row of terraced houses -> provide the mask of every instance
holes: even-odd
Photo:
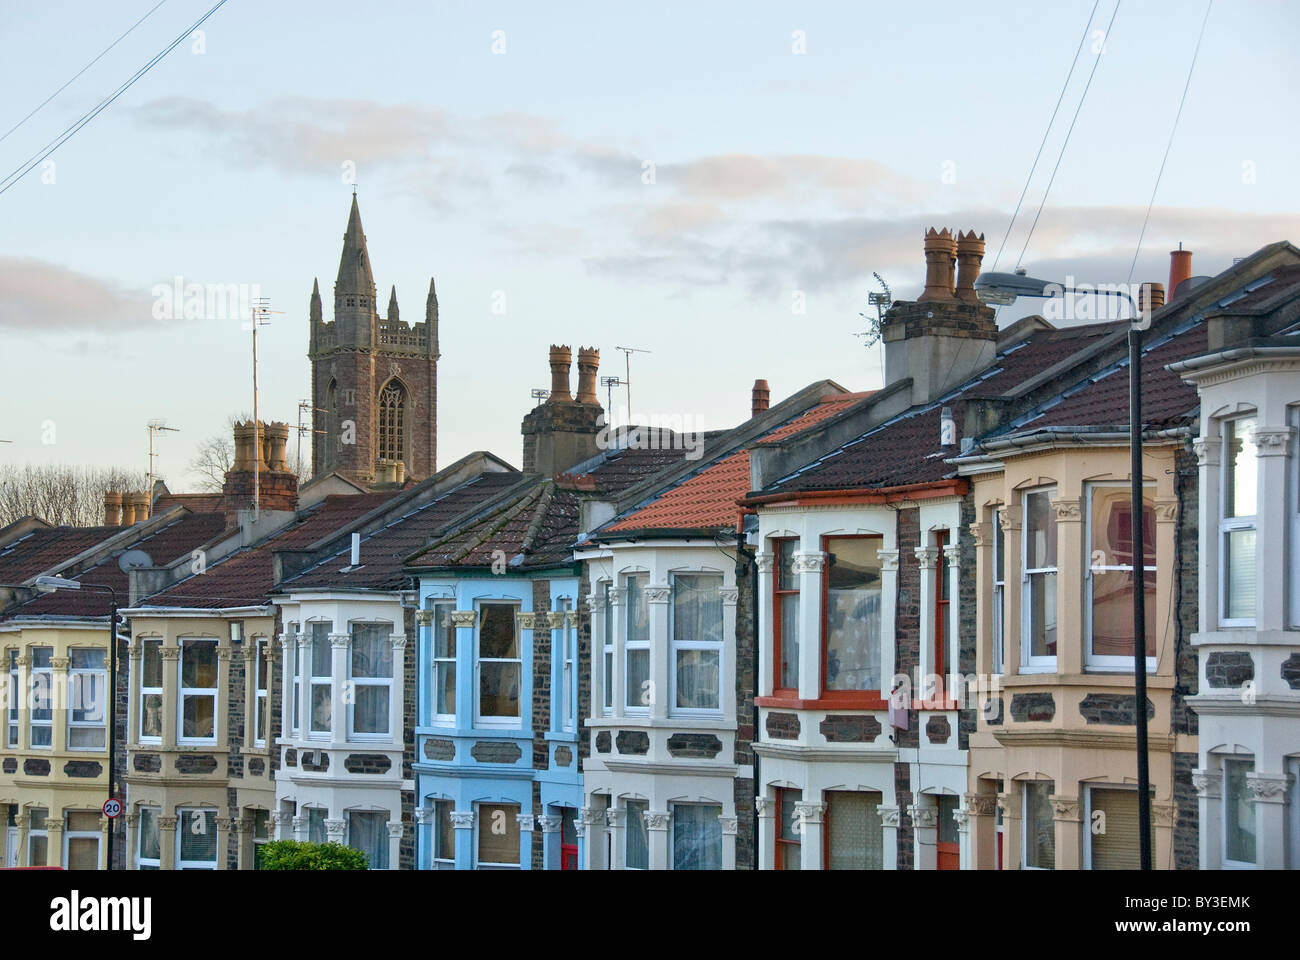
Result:
[[[1132,516],[1126,320],[1056,325],[1035,316],[1001,327],[975,292],[983,237],[931,230],[924,239],[925,291],[883,315],[884,387],[860,393],[823,379],[772,403],[767,380],[754,382],[748,421],[692,437],[652,427],[607,427],[596,391],[599,351],[565,347],[550,348],[550,394],[522,418],[522,467],[483,451],[436,469],[438,303],[431,282],[423,324],[400,320],[395,289],[383,318],[354,197],[329,322],[316,287],[310,309],[316,479],[301,488],[286,466],[284,424],[238,424],[233,465],[219,494],[177,494],[165,488],[108,495],[103,527],[56,528],[33,516],[0,531],[0,650],[8,680],[0,771],[0,855],[5,866],[105,867],[112,828],[116,869],[256,869],[259,845],[278,838],[350,844],[376,869],[1110,869],[1138,864],[1137,709],[1148,715],[1153,859],[1156,868],[1300,868],[1300,249],[1278,241],[1211,277],[1191,277],[1190,254],[1175,253],[1168,285],[1145,287],[1143,515]],[[1140,581],[1146,603],[1147,702],[1134,698],[1132,592]],[[118,676],[109,680],[109,601],[120,603]],[[112,774],[125,810],[113,821],[100,815]],[[81,587],[41,593],[35,581],[52,576]],[[118,724],[107,730],[110,686]],[[785,350],[823,347],[794,338]]]

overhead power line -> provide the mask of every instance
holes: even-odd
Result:
[[[150,60],[111,94],[67,128],[52,141],[17,168],[0,182],[0,195],[6,192],[60,146],[97,116],[138,80],[146,74],[169,53],[211,17],[228,0],[219,0],[215,5]]]
[[[66,88],[93,66],[167,1],[159,0],[159,2],[147,12],[122,34],[72,77],[41,102],[30,112],[16,123],[0,137],[0,142],[2,142]]]

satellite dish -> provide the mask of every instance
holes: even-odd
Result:
[[[132,569],[153,566],[152,559],[145,551],[137,549],[125,551],[119,558],[118,563],[120,569],[124,572],[126,572]]]

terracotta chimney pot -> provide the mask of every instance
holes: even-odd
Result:
[[[571,363],[571,348],[566,345],[551,345],[549,355],[552,378],[552,384],[547,403],[568,402],[572,400],[569,385],[569,371]]]
[[[1168,294],[1171,299],[1177,295],[1177,289],[1180,284],[1192,276],[1192,251],[1183,250],[1180,243],[1179,249],[1170,252],[1170,271],[1168,287]]]
[[[956,243],[956,253],[958,272],[955,293],[958,300],[974,304],[980,303],[974,288],[974,284],[979,275],[985,250],[985,240],[983,234],[976,236],[973,230],[965,234],[959,232]]]
[[[769,409],[770,403],[770,388],[767,379],[756,379],[752,387],[751,402],[751,418]]]
[[[599,350],[595,348],[583,348],[579,347],[577,362],[578,368],[578,388],[576,400],[580,403],[599,405],[599,401],[596,388],[599,359]]]
[[[924,292],[918,297],[918,302],[940,300],[947,301],[956,300],[954,274],[957,242],[947,227],[937,232],[933,227],[925,235],[924,246],[927,270]]]
[[[120,525],[121,519],[122,493],[107,490],[104,495],[104,526],[112,527]]]

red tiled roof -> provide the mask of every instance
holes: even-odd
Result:
[[[736,501],[748,491],[750,477],[749,451],[745,448],[713,463],[681,483],[663,492],[649,503],[625,514],[616,522],[605,527],[602,532],[618,533],[640,530],[694,530],[719,528],[733,524],[738,512]],[[870,393],[828,394],[816,405],[760,437],[761,441],[778,441],[797,434],[840,413]]]

